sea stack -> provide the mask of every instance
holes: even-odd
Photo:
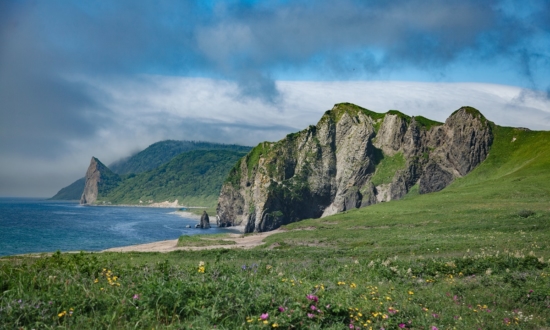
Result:
[[[204,229],[208,229],[210,228],[209,217],[206,211],[203,211],[203,213],[200,220],[200,228]]]

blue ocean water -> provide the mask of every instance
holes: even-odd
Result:
[[[61,251],[96,251],[114,247],[146,243],[177,238],[181,235],[212,234],[229,231],[227,229],[214,226],[208,230],[185,228],[187,224],[192,227],[199,222],[194,219],[181,217],[173,212],[177,209],[155,208],[125,207],[104,207],[82,206],[75,202],[64,202],[25,198],[0,198],[0,256],[30,253]]]

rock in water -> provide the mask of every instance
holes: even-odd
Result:
[[[96,202],[99,197],[106,195],[109,191],[117,186],[121,181],[120,177],[114,173],[96,158],[92,157],[91,161],[86,173],[85,180],[85,186],[80,200],[80,204],[92,204]]]
[[[203,213],[200,220],[200,228],[204,229],[208,229],[210,228],[209,217],[206,211],[203,211]]]
[[[300,132],[287,135],[283,140],[274,143],[262,142],[234,166],[221,189],[217,208],[218,226],[222,227],[243,225],[246,232],[261,232],[276,229],[282,225],[308,218],[316,218],[351,209],[401,198],[417,183],[421,194],[442,190],[456,178],[467,174],[487,157],[493,138],[491,124],[478,110],[470,107],[463,107],[456,111],[443,124],[421,117],[410,117],[393,110],[385,114],[373,112],[349,103],[343,103],[326,112],[316,126],[311,126]]]

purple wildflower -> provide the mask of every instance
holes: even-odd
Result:
[[[269,315],[268,313],[265,313],[261,314],[260,318],[263,320],[267,320],[269,316]]]

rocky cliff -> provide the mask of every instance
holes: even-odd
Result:
[[[98,198],[105,195],[114,188],[121,182],[121,178],[110,170],[96,158],[92,157],[91,161],[86,173],[84,190],[80,200],[80,204],[94,204]]]
[[[322,217],[346,210],[401,198],[417,183],[420,193],[436,192],[444,188],[456,178],[465,175],[486,158],[493,140],[491,125],[475,108],[463,107],[456,111],[443,124],[421,117],[410,117],[393,110],[383,114],[370,111],[349,103],[343,103],[326,112],[316,126],[311,126],[300,132],[287,135],[283,140],[274,143],[262,142],[234,166],[222,187],[217,208],[219,226],[244,225],[246,232],[261,232],[275,229],[282,225],[308,218]]]

